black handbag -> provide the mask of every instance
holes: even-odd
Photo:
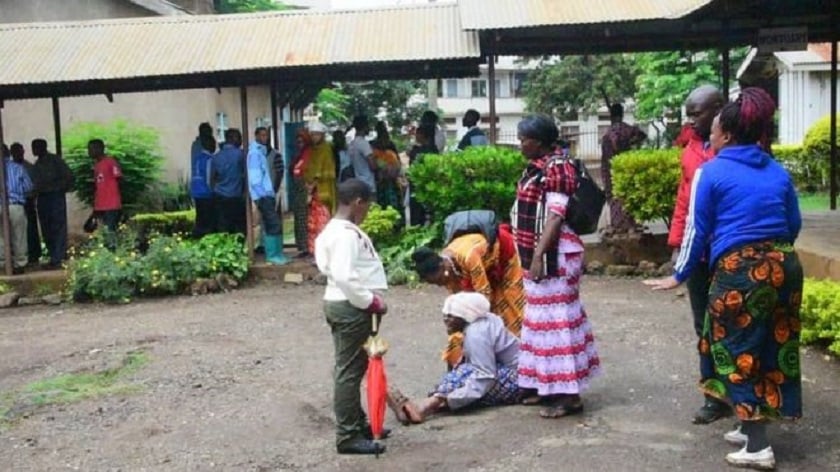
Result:
[[[599,220],[606,201],[606,194],[596,183],[581,159],[569,159],[576,170],[577,190],[570,197],[567,210],[567,224],[579,235],[588,234],[596,232]]]

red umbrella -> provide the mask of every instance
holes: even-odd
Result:
[[[388,348],[388,343],[378,335],[378,327],[380,320],[380,315],[374,315],[372,321],[372,328],[371,335],[364,346],[369,356],[369,361],[366,375],[367,379],[367,390],[368,412],[372,435],[376,441],[380,440],[383,433],[387,392],[387,380],[384,365],[383,357]]]

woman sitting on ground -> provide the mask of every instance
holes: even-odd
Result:
[[[410,401],[397,391],[389,393],[388,402],[402,424],[422,422],[430,415],[443,410],[458,410],[470,406],[494,406],[516,404],[521,396],[517,383],[517,362],[519,351],[519,341],[504,326],[500,318],[490,312],[490,303],[486,297],[478,293],[464,292],[449,296],[445,301],[443,309],[444,321],[448,334],[461,333],[464,337],[462,356],[427,398],[415,403]]]

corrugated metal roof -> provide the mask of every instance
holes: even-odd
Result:
[[[458,7],[454,3],[384,9],[331,12],[268,13],[141,18],[75,22],[12,24],[0,25],[0,86],[137,78],[294,67],[405,61],[424,61],[480,58],[478,34],[462,30]]]
[[[592,24],[656,19],[674,19],[679,18],[711,3],[712,0],[483,0],[458,0],[464,27],[468,30],[485,30],[583,24]]]

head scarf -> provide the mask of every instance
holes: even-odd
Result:
[[[475,322],[478,319],[483,318],[490,312],[490,302],[484,295],[474,292],[460,292],[447,297],[442,310],[445,315],[449,315],[460,318],[469,323]]]
[[[308,129],[309,133],[320,133],[325,134],[327,133],[327,129],[325,125],[320,122],[316,121],[309,124]]]

